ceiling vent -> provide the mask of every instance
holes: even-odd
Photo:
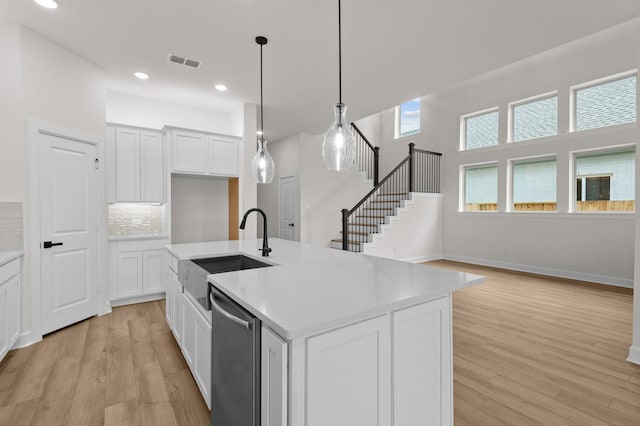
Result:
[[[174,63],[191,67],[196,69],[200,67],[201,63],[201,62],[196,60],[173,54],[168,55],[168,61]]]

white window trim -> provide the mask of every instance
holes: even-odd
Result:
[[[638,74],[638,68],[631,70],[607,76],[579,84],[570,86],[570,115],[569,132],[579,132],[593,130],[593,129],[576,130],[577,118],[577,107],[576,95],[577,91],[624,79]],[[620,125],[629,124],[627,123],[623,123]]]
[[[414,137],[420,134],[422,129],[422,98],[415,98],[408,101],[402,103],[394,108],[395,119],[394,120],[394,140],[401,140],[407,138]],[[400,131],[401,123],[401,105],[412,101],[418,101],[420,105],[420,125],[417,132],[410,134],[405,135],[401,135]]]
[[[527,157],[523,157],[511,159],[508,160],[507,175],[507,189],[506,212],[510,213],[525,214],[556,214],[559,210],[553,211],[514,211],[514,174],[513,170],[515,165],[536,162],[552,160],[556,160],[556,172],[558,165],[558,153],[551,153],[543,155]],[[558,183],[556,177],[556,205],[558,202]]]
[[[635,143],[626,144],[574,151],[570,151],[570,159],[571,184],[569,188],[569,195],[570,199],[569,208],[569,213],[574,214],[597,215],[624,215],[635,214],[635,212],[623,211],[578,211],[577,206],[576,179],[580,177],[577,173],[577,160],[581,157],[586,157],[594,155],[623,152],[636,152],[637,147]],[[605,176],[607,174],[600,174],[601,176]],[[637,181],[635,185],[639,185]]]
[[[541,137],[528,139],[519,141],[514,141],[514,117],[515,119],[514,109],[515,107],[542,100],[548,99],[554,97],[559,97],[557,90],[549,92],[512,102],[508,103],[507,139],[507,143],[521,142],[525,142],[538,139],[556,136],[558,135],[549,135]]]
[[[498,105],[494,107],[488,108],[483,110],[474,112],[469,114],[462,115],[460,118],[460,132],[459,151],[472,151],[477,149],[488,148],[486,147],[466,149],[466,120],[472,118],[494,112],[498,112],[498,119],[500,122],[500,109]],[[501,143],[498,139],[498,145]],[[495,145],[489,145],[492,146],[497,146]]]
[[[466,211],[466,170],[488,167],[494,167],[499,168],[498,161],[487,161],[489,162],[484,162],[469,164],[459,165],[459,202],[458,211],[459,213],[480,214],[495,214],[499,212],[499,210],[493,211]],[[498,183],[497,193],[499,193],[499,181]],[[498,198],[495,203],[498,204]]]

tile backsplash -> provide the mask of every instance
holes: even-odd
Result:
[[[22,203],[18,202],[0,202],[0,250],[4,251],[19,250],[23,250],[23,216]]]
[[[118,203],[116,204],[109,204],[108,209],[109,235],[111,236],[164,235],[164,219],[165,205],[138,204],[128,203]]]

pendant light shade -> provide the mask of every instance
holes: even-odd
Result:
[[[338,0],[338,28],[339,50],[339,100],[334,109],[334,120],[324,137],[322,149],[324,161],[329,170],[340,171],[348,170],[354,162],[355,158],[355,139],[350,125],[346,119],[346,105],[342,103],[341,54],[341,0]]]
[[[258,141],[258,148],[252,162],[252,172],[258,184],[267,184],[272,182],[275,172],[275,164],[273,159],[267,149],[267,142],[264,138],[264,130],[263,126],[264,122],[263,107],[263,83],[262,60],[262,47],[267,44],[267,38],[259,35],[255,40],[258,45],[260,45],[260,128]]]

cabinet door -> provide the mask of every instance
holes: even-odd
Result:
[[[182,305],[183,307],[182,298],[182,286],[179,281],[177,277],[174,277],[172,286],[173,288],[173,332],[177,342],[181,346],[182,338]]]
[[[13,345],[18,339],[20,332],[20,276],[16,275],[10,279],[6,285],[6,301],[7,305],[6,312],[7,317],[6,321],[7,327],[7,335],[8,349],[11,349]]]
[[[140,200],[144,202],[164,202],[164,166],[163,143],[161,134],[157,133],[140,131],[140,156],[141,160],[140,167]]]
[[[121,253],[117,254],[117,291],[116,298],[121,298],[134,296],[142,294],[142,278],[143,274],[142,267],[142,253],[133,252],[131,253]]]
[[[449,297],[439,299],[393,313],[394,322],[394,426],[411,426],[416,424],[416,419],[421,419],[421,425],[453,425],[452,417],[451,388],[452,381],[450,304]]]
[[[390,426],[390,357],[389,318],[384,316],[372,319],[307,339],[307,372],[307,412],[308,426],[326,426],[339,425],[362,426]]]
[[[208,157],[207,136],[203,134],[175,131],[172,138],[172,171],[179,173],[202,174],[206,174],[208,170]]]
[[[211,360],[212,330],[211,323],[204,318],[200,312],[195,312],[195,362],[194,375],[208,408],[211,409]]]
[[[140,132],[135,130],[117,128],[116,130],[115,151],[116,175],[116,197],[117,201],[140,201]]]
[[[173,327],[173,305],[174,301],[173,294],[173,280],[175,275],[171,269],[167,266],[165,271],[166,279],[166,299],[165,304],[166,320],[169,327],[171,330]]]
[[[210,173],[220,175],[227,175],[238,176],[238,141],[220,140],[212,138],[210,141]]]
[[[197,314],[196,309],[189,300],[185,294],[182,294],[181,300],[182,306],[182,343],[181,347],[185,359],[190,368],[193,370],[195,357],[195,315]]]
[[[287,401],[288,377],[287,373],[288,357],[287,344],[280,337],[263,327],[262,330],[261,353],[261,426],[278,426],[287,424]]]
[[[164,250],[155,250],[151,251],[146,251],[142,253],[143,259],[143,286],[142,288],[143,294],[147,294],[160,293],[165,291],[162,279],[162,272],[164,264]]]

